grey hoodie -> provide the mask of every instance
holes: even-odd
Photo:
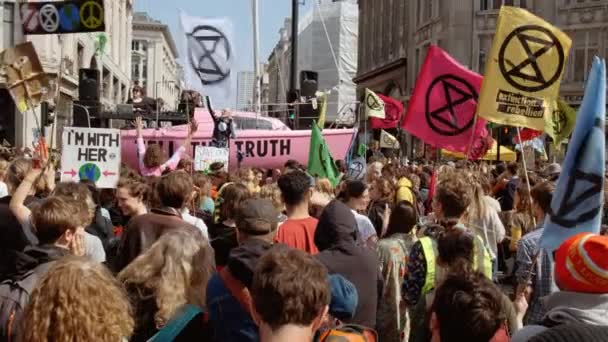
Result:
[[[576,323],[582,323],[592,325],[608,325],[608,294],[592,294],[563,291],[558,291],[544,298],[543,306],[548,310],[542,321],[544,327],[550,327],[558,325]],[[530,338],[544,330],[541,326],[530,325],[523,328],[514,335],[511,341],[516,342],[528,341]]]

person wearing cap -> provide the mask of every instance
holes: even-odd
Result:
[[[587,233],[581,233],[571,237],[562,243],[555,253],[555,262],[554,275],[556,284],[560,291],[552,293],[542,301],[546,312],[538,326],[527,326],[512,337],[514,342],[527,341],[533,336],[549,328],[568,324],[584,324],[592,326],[608,326],[608,258],[608,237]]]
[[[561,172],[561,168],[560,164],[556,163],[551,163],[553,164],[549,164],[543,171],[543,174],[546,179],[550,181],[557,181],[558,178]]]
[[[258,260],[271,249],[286,249],[290,247],[280,244],[273,244],[278,226],[279,213],[268,199],[253,198],[245,200],[240,207],[236,215],[236,235],[239,246],[231,250],[227,266],[213,276],[208,283],[206,303],[209,311],[209,320],[213,327],[216,341],[235,342],[259,341],[258,327],[252,317],[250,310],[252,302],[250,291],[252,287],[255,270]],[[338,279],[330,283],[332,300],[336,299],[336,305],[330,304],[329,313],[351,318],[354,313],[352,302],[357,300],[357,293],[351,283],[352,290],[346,291],[337,291],[344,286],[349,286],[345,279]],[[349,309],[351,312],[342,312]]]

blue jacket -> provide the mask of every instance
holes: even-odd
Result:
[[[209,323],[213,326],[214,336],[214,341],[237,342],[255,342],[259,341],[258,328],[248,313],[243,308],[241,304],[233,297],[228,289],[224,284],[218,273],[212,276],[207,287],[207,307],[209,314]]]

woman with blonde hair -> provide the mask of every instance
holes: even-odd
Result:
[[[95,341],[112,342],[123,341],[131,336],[134,324],[128,299],[125,292],[105,267],[86,258],[69,256],[57,261],[41,280],[31,296],[22,318],[20,342],[52,341],[57,342],[80,341]]]
[[[206,289],[207,283],[214,269],[213,252],[201,234],[183,230],[174,230],[164,235],[143,254],[138,257],[118,274],[119,281],[123,283],[127,290],[134,306],[136,322],[132,342],[146,341],[158,334],[174,320],[184,319],[182,315],[193,310],[195,314],[191,316],[189,321],[182,330],[173,337],[172,341],[204,341],[205,337],[212,338],[208,334],[207,328],[204,322],[202,309],[206,298]]]

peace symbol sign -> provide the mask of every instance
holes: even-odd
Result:
[[[565,64],[565,56],[564,49],[560,41],[551,31],[544,27],[536,25],[527,25],[516,28],[505,39],[499,51],[498,60],[499,67],[502,74],[506,81],[512,86],[522,91],[535,92],[548,88],[560,78]],[[507,49],[515,44],[519,44],[528,58],[516,65],[511,61],[507,59]],[[550,56],[544,58],[545,63],[539,63],[539,58],[544,55]],[[542,46],[533,52],[532,46]],[[550,77],[546,77],[550,70],[554,71]],[[514,38],[520,43],[511,43]],[[547,65],[542,71],[540,65]],[[541,36],[545,36],[546,38],[539,37],[539,32]],[[523,71],[528,69],[528,73]]]
[[[81,6],[80,11],[80,17],[82,25],[91,30],[96,29],[103,25],[104,21],[104,10],[102,6],[98,2],[94,1],[87,1]]]
[[[39,11],[39,19],[41,27],[47,32],[51,33],[57,31],[59,24],[59,16],[57,8],[51,4],[46,4],[41,7]]]
[[[231,74],[231,66],[232,60],[230,43],[224,33],[217,28],[209,25],[203,25],[195,27],[187,36],[189,59],[191,67],[198,75],[203,85],[208,85],[220,83],[226,79]]]
[[[369,108],[376,111],[379,111],[384,109],[384,104],[380,101],[374,96],[372,94],[368,94],[366,98],[366,103]]]
[[[459,118],[455,110],[459,106],[464,105],[471,100],[477,101],[478,95],[476,91],[472,85],[462,78],[452,75],[446,74],[438,77],[431,82],[426,94],[426,120],[430,128],[438,134],[446,136],[456,136],[466,131],[472,126],[474,119],[473,114],[466,123],[459,122]],[[434,110],[430,108],[431,99],[434,91],[436,96],[439,91],[439,98],[445,98],[445,105]],[[434,90],[438,86],[442,87],[438,90]],[[451,97],[456,94],[456,97]]]

